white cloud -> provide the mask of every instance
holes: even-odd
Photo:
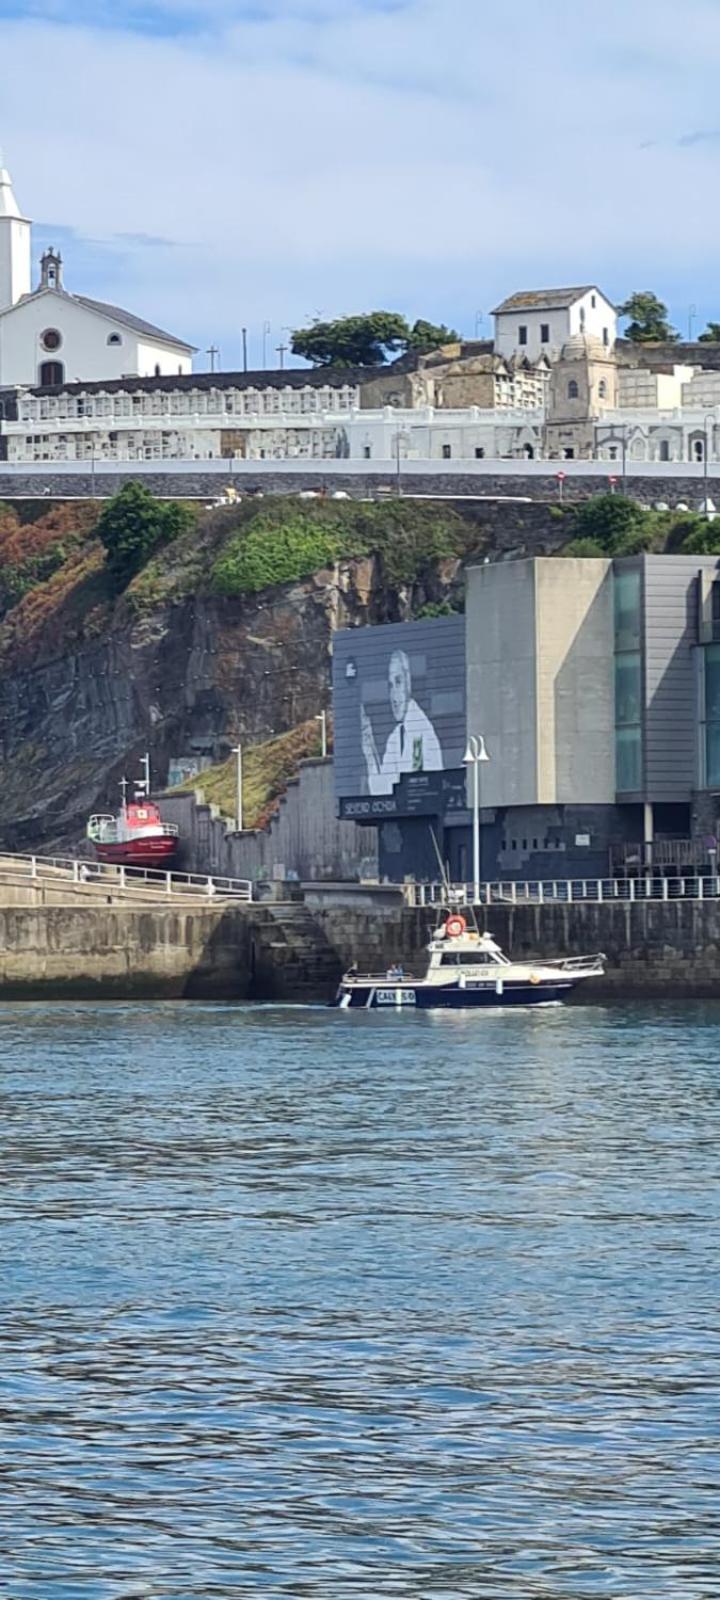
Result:
[[[59,219],[91,239],[146,234],[181,242],[166,252],[127,238],[92,261],[93,280],[80,282],[69,250],[69,284],[119,300],[204,344],[214,336],[232,359],[241,322],[258,332],[266,316],[279,332],[319,308],[327,315],[380,303],[472,326],[474,312],[513,288],[540,282],[597,280],[618,297],[640,281],[700,304],[713,283],[704,264],[720,244],[720,225],[709,202],[717,171],[717,143],[682,137],[716,127],[715,85],[720,57],[720,16],[709,0],[687,0],[682,29],[671,0],[609,0],[598,10],[565,0],[517,0],[512,12],[483,0],[408,0],[393,6],[334,0],[278,0],[244,18],[239,0],[205,0],[205,34],[165,37],[49,22],[0,22],[0,63],[3,91],[0,131],[23,203],[37,216]],[[168,15],[194,11],[193,0],[167,1]]]

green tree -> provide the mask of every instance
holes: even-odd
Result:
[[[612,555],[625,552],[627,547],[644,528],[646,515],[639,505],[621,495],[607,494],[594,497],[580,504],[574,512],[572,525],[573,537],[571,545],[567,546],[564,553],[571,555]]]
[[[292,332],[291,351],[320,367],[348,368],[358,366],[379,367],[389,358],[409,350],[427,350],[458,340],[459,334],[444,325],[436,325],[423,319],[417,319],[411,328],[403,315],[394,312],[377,311],[369,313],[344,317],[331,321],[316,321],[309,327]]]
[[[410,330],[407,348],[415,350],[429,350],[436,349],[444,345],[459,342],[460,334],[444,325],[436,325],[423,319],[417,319]]]
[[[720,322],[709,321],[706,329],[703,333],[699,335],[699,342],[716,343],[720,343]]]
[[[390,354],[396,354],[406,348],[410,333],[406,319],[399,313],[378,311],[361,315],[343,317],[332,321],[315,321],[309,328],[297,330],[292,334],[291,347],[293,354],[300,356],[321,367],[381,366]]]
[[[653,291],[635,291],[625,302],[617,308],[619,315],[631,319],[624,336],[629,340],[636,343],[671,342],[677,340],[678,334],[667,322],[667,306],[654,295]]]
[[[193,522],[192,512],[187,507],[175,502],[165,503],[158,500],[141,483],[133,481],[124,486],[102,511],[97,528],[97,533],[107,552],[107,565],[117,590],[122,590],[157,550],[189,529]]]

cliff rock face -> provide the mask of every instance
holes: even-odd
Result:
[[[103,549],[93,534],[98,508],[89,519],[68,506],[22,532],[6,507],[0,545],[0,644],[0,850],[59,852],[80,842],[91,811],[117,809],[120,779],[138,775],[140,756],[150,751],[155,788],[165,786],[170,758],[203,755],[222,761],[236,741],[251,745],[292,729],[330,705],[331,640],[336,628],[411,619],[438,606],[461,607],[467,561],[555,551],[567,537],[558,508],[507,502],[458,509],[412,502],[329,504],[312,511],[291,498],[204,516],[189,533],[154,558],[119,599],[112,595]],[[338,550],[354,550],[308,578],[223,598],[214,579],[217,557],[260,524],[270,557],[284,533],[307,535],[310,518],[310,534],[331,532]]]
[[[332,633],[335,628],[412,616],[412,595],[385,588],[376,558],[362,557],[278,590],[232,600],[203,594],[160,604],[138,614],[123,600],[93,627],[77,622],[63,634],[56,615],[27,638],[11,637],[6,644],[0,679],[0,846],[12,851],[57,850],[77,842],[93,809],[116,809],[121,777],[136,775],[141,754],[150,749],[155,784],[165,784],[169,758],[197,753],[221,757],[237,739],[251,744],[293,727],[328,706]],[[457,581],[460,562],[445,560],[422,596],[442,600]]]

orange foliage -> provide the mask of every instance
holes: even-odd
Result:
[[[0,566],[19,567],[43,554],[53,546],[59,544],[75,545],[90,537],[98,521],[99,508],[91,503],[71,503],[52,508],[34,522],[21,523],[14,511],[0,512]]]

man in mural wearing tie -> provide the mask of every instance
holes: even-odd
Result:
[[[406,773],[443,770],[443,759],[440,744],[430,720],[412,697],[412,680],[409,658],[404,651],[396,650],[390,658],[388,676],[389,698],[395,726],[388,737],[383,756],[380,760],[371,722],[364,706],[361,707],[362,746],[367,768],[369,792],[374,795],[390,794],[401,775]]]

